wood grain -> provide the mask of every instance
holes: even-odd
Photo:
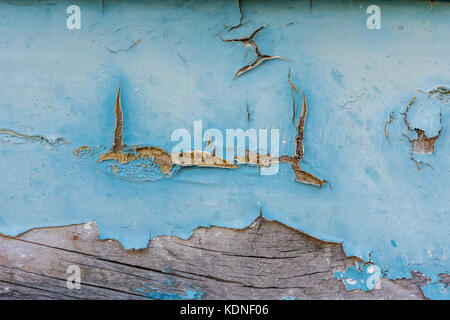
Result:
[[[0,234],[0,299],[148,299],[189,297],[185,292],[196,292],[195,297],[205,299],[281,299],[285,297],[294,297],[298,299],[425,299],[421,289],[429,280],[419,273],[413,273],[411,279],[389,280],[381,279],[378,288],[368,292],[346,290],[344,284],[333,276],[334,272],[343,270],[361,260],[346,255],[341,244],[325,242],[276,222],[260,217],[247,228],[238,230],[218,227],[198,227],[189,239],[185,240],[176,237],[162,236],[152,239],[144,250],[125,250],[117,240],[99,240],[99,231],[95,223],[34,229],[15,237]],[[69,265],[78,265],[81,270],[81,290],[71,290],[66,287],[67,275],[66,270]]]

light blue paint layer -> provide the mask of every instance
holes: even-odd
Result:
[[[177,1],[107,3],[105,14],[101,13],[100,2],[77,1],[82,11],[82,30],[68,30],[65,26],[67,2],[42,2],[25,7],[0,3],[0,97],[0,127],[26,134],[65,139],[72,142],[49,147],[39,143],[0,140],[0,232],[14,235],[33,227],[54,226],[93,221],[98,223],[102,237],[119,239],[127,249],[144,247],[150,237],[165,234],[187,238],[195,227],[215,225],[237,228],[245,227],[257,217],[261,207],[265,217],[277,220],[325,240],[343,242],[347,254],[367,259],[371,251],[373,260],[389,278],[410,277],[410,270],[419,270],[437,282],[439,273],[448,273],[450,156],[448,105],[416,90],[428,91],[440,85],[450,86],[450,18],[450,3],[436,2],[431,13],[426,2],[396,1],[378,1],[382,11],[382,30],[368,30],[365,25],[367,1],[315,1],[311,15],[308,1],[243,1],[243,9],[250,22],[223,37],[245,36],[262,24],[270,24],[255,38],[263,53],[280,55],[292,61],[268,61],[257,69],[234,80],[233,75],[244,63],[244,49],[240,44],[224,43],[215,35],[226,24],[238,23],[239,14],[234,1],[183,2]],[[97,155],[111,146],[114,121],[113,107],[118,83],[123,83],[124,139],[128,145],[142,144],[153,145],[169,150],[176,144],[169,138],[175,128],[192,129],[195,120],[202,120],[204,128],[247,128],[246,101],[251,113],[250,128],[280,128],[281,154],[292,154],[296,130],[291,122],[291,99],[287,76],[289,68],[294,83],[305,92],[309,107],[306,129],[303,168],[331,182],[332,187],[320,189],[295,182],[292,170],[284,164],[276,176],[260,176],[257,168],[242,167],[237,170],[203,169],[184,169],[174,178],[148,182],[131,182],[106,173],[96,162]],[[420,159],[433,165],[419,171],[409,157],[410,145],[402,133],[406,133],[401,113],[414,95],[418,98],[410,119],[431,133],[438,131],[437,112],[441,109],[443,131],[436,144],[435,153]],[[92,146],[96,154],[77,157],[71,151],[82,145]],[[384,126],[390,111],[395,111],[393,123],[389,126],[390,143],[384,138]],[[129,50],[113,54],[109,50],[125,49],[140,38],[140,43]],[[449,297],[434,288],[433,298]]]
[[[158,289],[153,288],[149,291],[142,289],[137,288],[136,291],[139,292],[145,293],[145,295],[147,299],[156,300],[200,300],[203,298],[204,294],[203,292],[199,292],[188,290],[186,290],[184,295],[177,294],[168,292],[161,292],[156,290]]]
[[[347,290],[356,290],[369,291],[374,289],[377,283],[382,276],[381,268],[372,264],[366,264],[356,263],[355,266],[349,268],[343,272],[335,272],[334,277],[343,281],[345,285]]]

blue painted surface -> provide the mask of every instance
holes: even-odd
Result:
[[[257,69],[234,80],[233,75],[244,63],[244,49],[240,44],[224,43],[214,35],[223,28],[222,23],[237,23],[239,15],[235,1],[153,1],[151,5],[132,1],[107,4],[105,14],[101,13],[100,2],[78,1],[82,15],[82,30],[68,30],[65,26],[67,1],[48,6],[46,0],[32,6],[22,7],[0,3],[0,97],[0,127],[29,135],[42,135],[50,140],[14,138],[7,134],[0,135],[0,232],[15,235],[30,228],[97,221],[103,238],[117,238],[127,248],[144,247],[150,237],[166,234],[187,238],[195,227],[213,225],[241,228],[252,222],[262,209],[265,217],[275,219],[325,240],[343,242],[347,254],[374,261],[388,278],[410,277],[410,270],[421,271],[437,283],[439,273],[449,273],[449,133],[448,105],[416,90],[428,91],[440,85],[450,86],[450,4],[438,2],[431,13],[427,4],[408,1],[378,1],[382,11],[382,30],[368,30],[365,25],[367,1],[315,1],[311,15],[308,1],[248,1],[243,4],[245,15],[252,21],[223,37],[245,36],[262,24],[270,24],[255,38],[263,53],[280,55],[292,61],[268,61]],[[280,154],[292,154],[296,131],[292,123],[291,99],[287,76],[290,68],[292,81],[305,92],[309,107],[306,129],[303,168],[331,182],[332,188],[318,188],[297,183],[289,166],[281,165],[279,174],[260,177],[258,168],[242,167],[236,170],[198,169],[183,170],[174,178],[148,182],[130,182],[106,173],[96,162],[97,156],[112,146],[115,93],[121,81],[125,123],[124,140],[128,145],[147,144],[170,150],[176,143],[169,140],[175,128],[192,129],[195,120],[203,120],[203,128],[247,128],[246,101],[251,113],[250,128],[280,128]],[[410,145],[402,133],[407,133],[401,114],[414,95],[418,100],[411,110],[411,122],[431,133],[439,130],[438,112],[442,111],[442,133],[435,146],[435,154],[416,157],[433,165],[419,171],[409,157]],[[76,157],[71,151],[82,145],[92,146],[95,154]],[[448,293],[429,285],[425,293],[432,298],[448,298]],[[396,112],[389,128],[390,143],[384,138],[384,125],[391,111]],[[71,143],[54,143],[59,136]],[[129,50],[124,50],[140,38],[140,43]],[[115,55],[108,50],[124,49]]]
[[[334,276],[338,279],[343,280],[347,290],[357,290],[368,291],[372,290],[376,288],[377,283],[382,276],[381,268],[376,265],[372,264],[367,264],[355,263],[355,265],[349,268],[343,272],[336,272]]]

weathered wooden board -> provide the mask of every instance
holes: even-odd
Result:
[[[125,250],[117,240],[100,240],[96,223],[90,223],[53,228],[34,229],[16,237],[0,235],[0,299],[231,299],[425,299],[420,287],[429,283],[429,279],[419,273],[413,273],[411,279],[388,280],[383,278],[379,279],[375,289],[367,292],[359,290],[347,291],[343,282],[334,277],[335,272],[344,270],[362,260],[355,257],[348,257],[340,244],[321,241],[277,222],[259,218],[247,228],[238,230],[216,227],[196,229],[188,240],[166,236],[160,236],[150,241],[147,248],[139,250]],[[66,271],[71,264],[81,268],[81,288],[69,290],[66,285],[68,275]]]

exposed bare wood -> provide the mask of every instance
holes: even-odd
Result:
[[[367,292],[346,290],[342,281],[334,278],[334,272],[342,271],[361,259],[346,256],[341,244],[322,241],[274,221],[269,221],[261,216],[247,228],[238,230],[216,227],[198,227],[188,240],[167,236],[158,237],[150,241],[146,249],[126,251],[117,240],[99,240],[99,231],[95,223],[89,223],[62,227],[34,229],[15,237],[0,234],[0,299],[139,299],[161,297],[161,293],[183,296],[187,290],[196,292],[200,299],[280,299],[284,297],[294,297],[300,299],[424,299],[420,287],[430,281],[420,273],[413,273],[412,278],[393,281],[381,278],[378,289]],[[81,290],[66,288],[67,268],[71,265],[77,265],[81,270]]]

